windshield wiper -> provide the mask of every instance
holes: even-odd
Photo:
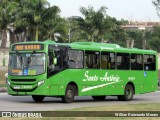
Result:
[[[36,51],[33,51],[29,57],[27,61],[27,69],[31,61],[31,57],[34,56],[32,55],[36,53]]]
[[[16,53],[17,54],[20,61],[21,69],[22,67],[23,61],[22,60],[22,56],[17,50]]]

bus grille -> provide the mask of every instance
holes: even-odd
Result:
[[[11,79],[12,82],[35,82],[37,80],[35,79]]]

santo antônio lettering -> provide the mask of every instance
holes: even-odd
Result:
[[[109,75],[107,71],[104,75],[105,76],[100,77],[96,75],[91,75],[90,76],[89,71],[86,71],[84,75],[85,77],[86,78],[82,80],[85,81],[99,81],[97,80],[104,81],[111,81],[118,82],[120,79],[121,78],[117,75]]]

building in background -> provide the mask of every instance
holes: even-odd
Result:
[[[122,26],[124,29],[129,30],[152,30],[154,26],[159,26],[160,24],[160,22],[129,22],[129,24]]]

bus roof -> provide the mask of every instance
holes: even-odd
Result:
[[[150,50],[146,50],[135,48],[124,48],[117,44],[108,43],[104,43],[88,42],[74,42],[76,43],[71,43],[70,46],[74,49],[79,49],[90,50],[105,51],[112,51],[121,52],[125,52],[129,53],[127,52],[136,53],[147,53],[145,54],[149,53],[156,54],[156,51]]]

